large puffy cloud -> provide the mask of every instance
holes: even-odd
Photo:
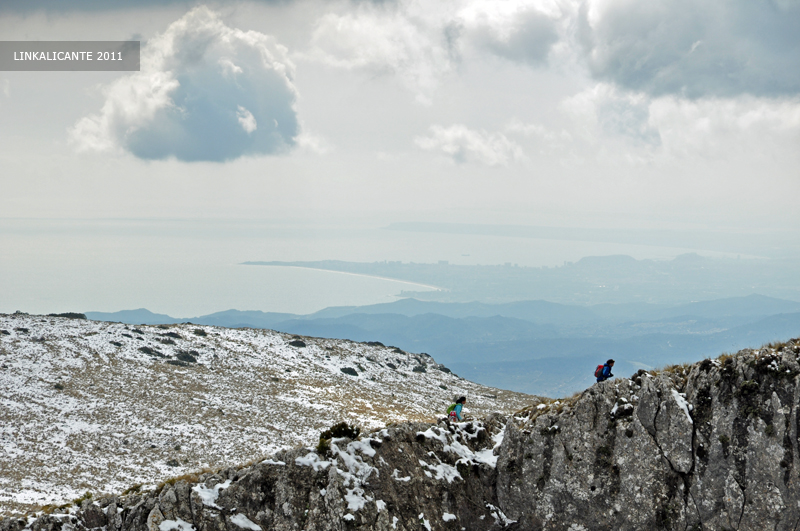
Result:
[[[390,3],[362,3],[346,14],[327,13],[318,20],[313,34],[309,56],[335,67],[392,73],[400,78],[422,103],[430,103],[442,77],[456,69],[466,51],[498,55],[514,61],[536,65],[543,64],[558,38],[558,20],[563,14],[554,3],[522,1],[518,2],[491,2],[476,0],[458,3],[432,2],[428,0],[400,0]]]
[[[692,0],[586,0],[580,11],[581,36],[592,73],[599,79],[610,81],[624,87],[657,95],[672,94],[690,98],[710,96],[725,97],[747,94],[773,97],[797,94],[800,90],[800,3],[795,0],[711,0],[700,2]]]
[[[101,150],[120,147],[143,159],[161,159],[173,156],[184,161],[223,161],[250,154],[271,154],[283,152],[295,144],[299,129],[295,108],[297,94],[292,81],[293,67],[286,50],[271,37],[255,31],[243,31],[226,26],[215,13],[204,7],[198,7],[170,25],[164,34],[153,39],[143,47],[141,71],[121,78],[105,87],[105,103],[100,113],[86,117],[77,122],[71,132],[72,137],[81,149]]]
[[[457,124],[447,127],[437,125],[431,126],[429,136],[417,137],[414,142],[423,149],[442,152],[458,163],[474,162],[489,166],[508,166],[510,162],[524,159],[524,153],[521,147],[501,133],[472,130],[461,124]]]
[[[400,0],[383,4],[361,4],[349,13],[323,16],[313,39],[317,55],[338,66],[377,68],[395,72],[425,100],[429,100],[442,75],[453,70],[465,53],[487,52],[521,63],[543,65],[556,47],[562,53],[558,59],[586,64],[593,79],[613,83],[618,87],[655,96],[674,95],[696,99],[702,97],[735,97],[743,94],[774,97],[800,94],[800,0],[710,0],[702,2],[691,0],[511,0],[505,1],[469,0],[455,4],[416,0]]]
[[[551,50],[560,37],[561,24],[568,19],[564,16],[569,10],[560,5],[557,0],[523,0],[500,2],[476,0],[465,4],[458,14],[458,18],[464,30],[465,41],[475,49],[486,51],[513,61],[537,66],[545,63]]]
[[[349,69],[365,69],[381,73],[390,73],[399,77],[406,87],[415,92],[418,100],[423,103],[430,103],[432,94],[439,82],[439,77],[452,69],[454,57],[453,39],[457,34],[457,28],[448,23],[452,17],[435,9],[425,13],[422,2],[412,1],[395,4],[361,4],[352,12],[343,14],[329,13],[320,18],[313,35],[310,56],[332,66]]]
[[[544,63],[552,46],[558,40],[558,35],[552,19],[544,14],[536,10],[528,10],[520,14],[508,32],[502,32],[489,24],[478,26],[474,31],[475,40],[497,55],[514,61],[536,65]]]

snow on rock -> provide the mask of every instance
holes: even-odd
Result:
[[[688,403],[685,398],[685,395],[683,395],[676,390],[672,388],[671,393],[675,401],[678,405],[685,413],[689,423],[693,423],[693,421],[689,411],[690,411],[690,407]]]
[[[247,529],[254,531],[262,531],[262,528],[257,524],[253,522],[244,515],[240,513],[230,517],[230,521],[240,527],[240,528]]]
[[[299,466],[310,466],[316,471],[327,468],[331,463],[320,458],[318,454],[311,452],[303,457],[299,457],[295,459],[295,463]]]
[[[179,518],[176,520],[163,520],[158,526],[159,531],[169,531],[173,530],[184,531],[196,531],[194,526],[188,522],[187,522]],[[261,531],[260,526],[256,531]]]
[[[216,502],[219,496],[220,490],[228,488],[231,483],[230,479],[226,482],[218,484],[211,488],[206,488],[205,486],[198,484],[192,490],[198,494],[204,505],[215,508],[220,509]]]
[[[305,349],[289,345],[298,337],[267,330],[217,328],[190,324],[141,326],[44,316],[0,314],[0,354],[0,511],[0,515],[68,501],[84,494],[120,492],[133,485],[155,485],[166,479],[209,467],[225,467],[269,457],[281,448],[316,445],[320,432],[341,420],[370,431],[398,421],[431,421],[443,413],[455,394],[469,396],[472,410],[477,417],[495,410],[511,412],[530,404],[531,396],[481,386],[440,370],[432,358],[377,345],[304,337]],[[363,440],[354,451],[366,457],[373,449]],[[339,371],[343,367],[356,368],[358,379]],[[418,365],[427,365],[427,372],[413,372]],[[311,466],[324,467],[324,459]]]
[[[251,465],[191,476],[162,485],[160,489],[83,501],[80,507],[39,515],[38,519],[1,519],[0,531],[51,530],[154,531],[165,519],[178,523],[178,516],[196,529],[244,529],[229,519],[239,513],[263,529],[342,529],[353,526],[378,531],[421,529],[487,531],[514,529],[724,529],[775,529],[793,528],[800,516],[795,489],[800,479],[795,455],[784,443],[793,437],[794,413],[800,406],[800,343],[800,339],[782,346],[781,350],[746,351],[726,358],[719,366],[707,361],[680,369],[597,384],[554,407],[538,409],[536,402],[510,416],[494,413],[477,422],[400,423],[367,432],[359,440],[335,439],[316,450],[299,446],[273,455],[281,465],[255,459]],[[195,487],[208,489],[231,481],[213,502],[222,510],[203,504]],[[635,389],[637,397],[629,414],[625,414],[625,404]],[[450,478],[437,474],[437,466],[455,471]],[[685,411],[671,389],[688,403]],[[686,411],[695,413],[694,424],[688,421]],[[778,355],[779,371],[771,363]],[[616,416],[609,414],[619,404]],[[313,463],[327,462],[315,469]]]

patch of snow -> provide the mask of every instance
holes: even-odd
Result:
[[[429,464],[421,460],[419,460],[420,465],[427,468],[435,473],[434,479],[439,480],[445,479],[449,483],[456,479],[463,479],[456,467],[440,462],[436,465]],[[424,471],[428,477],[433,477],[429,471]]]
[[[368,438],[366,439],[354,441],[348,444],[347,447],[349,453],[353,453],[353,451],[357,450],[361,451],[365,455],[371,457],[375,456],[376,452],[372,447],[370,442],[374,439]]]
[[[689,422],[693,424],[693,421],[689,412],[689,405],[685,398],[679,393],[674,389],[672,389],[671,392],[672,395],[678,405],[684,412]]]
[[[244,514],[239,513],[235,515],[230,517],[230,521],[235,524],[241,528],[245,529],[249,529],[253,531],[262,531],[262,528],[257,524],[248,519]]]
[[[432,530],[430,523],[427,519],[424,518],[424,513],[420,513],[419,517],[418,517],[422,524],[428,531]]]
[[[231,480],[228,480],[223,483],[218,484],[211,488],[207,488],[203,485],[199,484],[195,485],[192,489],[193,491],[198,493],[204,505],[218,509],[222,509],[216,503],[220,490],[228,488],[231,484]]]
[[[491,511],[490,514],[495,520],[495,524],[500,525],[502,524],[503,527],[516,523],[518,521],[509,519],[500,509],[492,505],[493,504],[485,503],[486,507]]]
[[[331,462],[320,459],[319,455],[313,452],[309,452],[305,457],[299,457],[295,459],[295,464],[299,466],[311,466],[315,472],[321,469],[325,469],[332,464]]]
[[[170,531],[176,529],[179,531],[195,531],[194,525],[179,518],[176,520],[166,520],[162,521],[159,525],[159,531]],[[257,531],[262,531],[259,527]]]
[[[385,510],[386,506],[386,503],[382,500],[377,500],[375,501],[377,509],[379,512]]]
[[[440,441],[444,444],[447,444],[447,438],[444,431],[439,429],[438,427],[431,427],[424,432],[417,432],[417,436],[421,435],[429,439],[431,438],[436,439]]]
[[[391,477],[397,481],[405,482],[409,482],[411,480],[411,476],[403,477],[399,477],[399,470],[395,468],[391,476]]]
[[[447,522],[455,520],[457,518],[455,514],[444,512],[442,517],[443,521]]]
[[[348,504],[348,509],[354,512],[363,508],[368,501],[372,501],[372,498],[366,497],[364,495],[364,490],[359,487],[356,487],[352,489],[347,489],[347,493],[344,497]]]

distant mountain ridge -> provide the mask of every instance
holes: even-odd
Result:
[[[152,313],[144,309],[113,313],[86,312],[88,319],[125,322],[131,324],[171,324],[182,322],[236,328],[265,328],[296,334],[363,341],[378,341],[412,351],[427,352],[464,376],[485,384],[532,393],[556,395],[568,393],[592,383],[591,367],[608,358],[617,359],[620,369],[627,371],[695,360],[724,351],[733,351],[795,336],[800,332],[800,303],[758,295],[669,306],[634,303],[614,305],[578,306],[542,301],[523,301],[501,304],[473,303],[447,303],[405,299],[394,302],[357,307],[331,307],[309,315],[230,310],[184,319]]]
[[[680,316],[713,317],[733,315],[761,316],[774,314],[800,312],[800,302],[786,300],[755,294],[745,296],[703,301],[677,305],[659,305],[643,303],[602,304],[591,306],[577,306],[538,300],[493,304],[477,302],[451,303],[404,298],[394,302],[360,306],[330,307],[307,315],[274,312],[246,311],[232,309],[196,317],[178,318],[152,312],[144,308],[114,312],[84,312],[89,319],[132,324],[173,324],[183,322],[203,324],[207,321],[215,321],[215,325],[231,327],[234,323],[247,323],[251,326],[297,319],[335,318],[353,314],[398,314],[410,317],[426,314],[436,314],[454,318],[502,316],[542,323],[561,322],[568,319],[587,321],[602,319],[625,320],[642,317],[654,320]]]

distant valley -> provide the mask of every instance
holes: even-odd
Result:
[[[86,312],[89,319],[134,324],[171,324],[185,322],[234,328],[264,328],[292,334],[364,341],[379,341],[411,352],[426,352],[464,378],[490,386],[549,396],[564,396],[591,385],[593,367],[609,357],[617,360],[615,373],[623,377],[640,369],[699,360],[705,357],[800,336],[800,303],[757,294],[678,305],[635,303],[582,306],[540,301],[521,301],[502,304],[473,303],[450,303],[405,299],[392,303],[355,307],[333,307],[308,315],[230,310],[202,316],[181,319],[140,309],[112,313]]]

